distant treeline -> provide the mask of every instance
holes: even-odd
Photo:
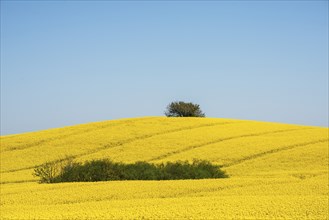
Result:
[[[34,169],[34,175],[40,178],[40,182],[45,183],[74,182],[89,182],[100,181],[123,180],[167,180],[190,179],[221,178],[225,178],[229,176],[226,173],[220,169],[220,166],[211,164],[210,162],[203,160],[194,160],[191,164],[187,161],[167,162],[168,163],[155,164],[144,162],[136,162],[132,164],[126,164],[112,161],[107,159],[101,160],[94,160],[83,163],[69,161],[60,164],[50,163],[46,163]]]

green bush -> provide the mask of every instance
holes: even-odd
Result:
[[[40,182],[50,183],[61,182],[84,182],[99,181],[122,180],[166,180],[189,179],[220,178],[224,178],[228,177],[225,172],[220,169],[220,166],[211,164],[210,162],[202,160],[194,160],[191,164],[187,161],[167,162],[169,163],[153,164],[141,161],[131,164],[125,164],[103,159],[105,160],[96,160],[88,161],[84,163],[80,163],[69,161],[64,164],[55,167],[60,167],[60,171],[57,168],[56,172],[52,172],[54,164],[47,163],[35,170],[35,175],[40,177]]]
[[[59,172],[59,168],[58,164],[49,162],[35,168],[34,171],[34,176],[38,177],[40,178],[39,182],[44,183],[52,183],[56,182],[56,177],[58,176]]]
[[[205,113],[203,113],[199,105],[189,102],[188,103],[181,101],[177,101],[175,102],[171,102],[167,107],[165,114],[168,117],[205,117]]]

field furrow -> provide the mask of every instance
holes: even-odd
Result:
[[[242,163],[246,161],[255,159],[260,157],[267,156],[270,154],[276,153],[280,153],[282,151],[289,150],[297,147],[301,147],[309,145],[311,145],[319,143],[328,143],[329,140],[327,139],[323,139],[314,141],[311,142],[301,143],[285,146],[270,150],[255,154],[239,159],[231,162],[232,163],[223,164],[223,167],[228,167],[236,165]]]
[[[208,145],[215,144],[217,143],[226,141],[236,139],[251,137],[256,137],[269,134],[280,133],[293,131],[300,130],[302,129],[288,129],[286,130],[280,130],[267,132],[255,133],[249,134],[245,134],[238,136],[233,136],[225,138],[222,138],[204,143],[198,145],[194,145],[186,147],[182,149],[170,152],[166,153],[168,154],[161,155],[152,159],[148,161],[151,161],[162,160],[171,156],[186,152],[194,149],[204,147]]]

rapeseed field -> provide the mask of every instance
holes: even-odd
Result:
[[[328,153],[329,129],[325,128],[241,120],[205,118],[182,118],[144,117],[100,122],[1,137],[1,166],[0,219],[155,219],[329,219],[328,208],[329,204],[328,172],[329,158]],[[47,162],[60,161],[67,157],[79,162],[95,159],[109,158],[115,161],[127,163],[142,161],[154,163],[183,160],[204,159],[221,166],[230,177],[223,179],[146,181],[121,181],[73,183],[39,184],[37,178],[32,175],[35,167]]]

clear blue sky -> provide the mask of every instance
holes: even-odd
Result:
[[[89,122],[131,117],[163,115],[167,103],[175,100],[190,101],[199,104],[208,117],[248,119],[310,125],[328,126],[328,1],[206,1],[155,2],[145,1],[100,1],[96,2],[88,1],[1,1],[1,135],[11,134]]]

